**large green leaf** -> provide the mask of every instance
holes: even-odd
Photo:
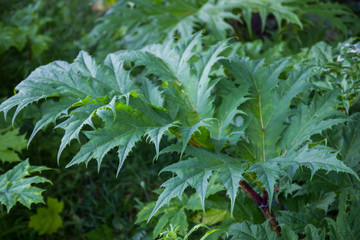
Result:
[[[249,126],[248,124],[247,132],[250,143],[250,147],[252,150],[257,162],[264,161],[278,156],[278,151],[275,144],[280,140],[280,133],[284,130],[286,118],[290,115],[291,111],[290,106],[292,100],[300,93],[306,90],[309,85],[308,80],[311,75],[311,68],[298,71],[292,71],[286,81],[279,80],[279,75],[286,69],[287,59],[283,59],[269,66],[264,66],[264,61],[245,61],[237,59],[223,61],[224,64],[236,78],[239,83],[244,86],[250,86],[250,93],[253,98],[247,101],[245,105],[245,111],[248,116]]]
[[[61,154],[67,145],[69,145],[72,140],[76,139],[80,142],[79,138],[79,134],[84,125],[88,125],[92,126],[94,128],[91,118],[98,108],[102,106],[102,104],[98,102],[94,102],[96,103],[81,106],[72,111],[69,118],[64,121],[56,126],[57,128],[61,128],[65,130],[64,136],[62,138],[58,154],[58,161],[59,159]],[[60,116],[56,115],[55,118]]]
[[[183,154],[190,139],[194,133],[199,132],[200,132],[200,127],[209,127],[210,125],[205,122],[211,119],[205,119],[201,121],[193,126],[189,127],[185,126],[180,127],[179,131],[181,135],[182,139],[183,142],[181,151],[181,155]]]
[[[133,114],[131,108],[122,103],[117,103],[115,107],[116,108],[115,112],[110,111],[107,109],[101,109],[97,110],[97,114],[104,122],[104,127],[100,128],[95,131],[86,131],[85,134],[89,140],[74,157],[70,163],[66,166],[71,166],[75,164],[78,164],[83,162],[87,164],[92,158],[97,160],[99,170],[102,161],[106,154],[112,149],[117,147],[118,149],[119,164],[117,174],[118,174],[126,158],[137,142],[141,140],[141,137],[147,134],[153,138],[156,144],[156,148],[158,151],[158,140],[160,140],[165,131],[177,123],[173,123],[169,124],[164,127],[162,126],[156,127],[153,121],[146,116],[146,115],[139,112],[137,114]],[[146,112],[148,116],[153,115],[149,112]],[[142,101],[133,99],[133,102]]]

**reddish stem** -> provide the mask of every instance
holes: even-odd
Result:
[[[245,192],[259,207],[263,213],[264,217],[269,220],[269,224],[271,228],[274,232],[276,232],[279,237],[281,236],[281,228],[273,212],[269,209],[268,194],[266,190],[263,190],[263,197],[262,197],[256,192],[253,189],[246,181],[243,180],[239,182],[241,187]]]

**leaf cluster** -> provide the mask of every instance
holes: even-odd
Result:
[[[14,119],[21,110],[31,103],[54,98],[53,107],[38,121],[30,138],[30,142],[37,132],[51,123],[64,130],[57,159],[74,138],[80,142],[80,134],[88,138],[67,166],[83,163],[88,164],[92,158],[96,160],[99,169],[106,154],[115,148],[119,157],[117,175],[125,160],[136,144],[144,138],[155,145],[156,159],[160,153],[160,141],[166,134],[175,136],[179,143],[162,150],[161,154],[174,151],[179,153],[181,160],[164,168],[162,172],[171,172],[176,174],[163,184],[164,189],[150,214],[150,219],[175,196],[181,198],[186,188],[193,187],[200,199],[201,206],[204,211],[208,185],[216,172],[221,186],[231,200],[230,213],[233,212],[241,181],[253,181],[266,192],[270,209],[273,202],[276,184],[292,180],[300,170],[309,169],[309,179],[313,178],[320,170],[342,172],[352,175],[358,181],[357,173],[338,159],[336,150],[313,139],[333,126],[346,122],[346,116],[336,108],[340,94],[337,90],[310,92],[314,87],[310,80],[319,74],[311,64],[300,68],[292,67],[290,58],[283,58],[267,66],[263,60],[240,59],[225,53],[229,45],[226,41],[204,48],[200,32],[189,38],[146,47],[140,50],[124,50],[108,55],[103,64],[99,64],[87,53],[82,50],[73,63],[57,61],[37,69],[15,89],[19,92],[1,104],[0,109],[6,114],[15,107]],[[187,217],[180,210],[182,218]]]

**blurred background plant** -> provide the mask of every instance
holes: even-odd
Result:
[[[137,49],[153,43],[161,43],[170,38],[179,38],[203,29],[209,44],[232,36],[232,44],[228,51],[239,56],[254,59],[264,58],[268,64],[284,56],[292,56],[295,69],[305,62],[315,64],[322,70],[317,79],[312,80],[317,87],[325,92],[339,87],[342,92],[342,102],[340,108],[345,113],[352,114],[353,122],[359,122],[359,78],[360,46],[355,43],[360,33],[359,23],[360,5],[359,1],[259,0],[250,1],[230,0],[147,0],[120,1],[108,0],[14,0],[0,1],[0,100],[11,96],[16,85],[37,67],[55,60],[73,61],[80,49],[85,49],[101,61],[108,53],[124,49]],[[202,212],[199,200],[190,190],[181,200],[172,200],[168,206],[162,208],[150,222],[146,223],[159,190],[153,192],[166,178],[166,174],[158,176],[158,172],[168,163],[177,160],[176,156],[168,155],[159,157],[157,164],[153,164],[154,148],[144,141],[136,146],[127,164],[123,166],[120,176],[116,178],[116,163],[111,161],[112,155],[107,156],[100,172],[92,161],[89,166],[64,169],[65,165],[77,151],[79,146],[75,143],[64,151],[62,164],[58,166],[56,160],[58,145],[61,140],[59,129],[40,131],[27,149],[26,144],[35,123],[50,104],[40,107],[35,104],[23,111],[14,123],[14,128],[0,116],[0,169],[2,176],[23,159],[28,158],[32,166],[44,166],[58,170],[41,172],[41,176],[51,180],[52,184],[39,184],[40,189],[46,189],[43,195],[47,202],[47,208],[40,204],[32,205],[31,210],[19,204],[7,214],[4,206],[0,204],[0,239],[40,239],[39,233],[45,234],[44,239],[137,239],[183,239],[194,226],[211,226],[220,230],[208,235],[206,239],[219,239],[232,223],[248,221],[259,224],[265,220],[261,212],[242,192],[236,202],[233,217],[229,212],[228,202],[224,200],[225,195],[214,181],[210,186],[206,214]],[[288,211],[283,213],[281,223],[294,222],[294,212],[307,212],[300,216],[304,221],[297,223],[299,227],[311,229],[308,223],[329,229],[334,238],[344,236],[336,229],[345,223],[354,224],[359,202],[357,192],[337,192],[336,186],[351,186],[341,178],[329,185],[323,173],[318,173],[311,183],[305,183],[301,176],[294,176],[299,185],[280,185],[278,195],[287,200],[279,205],[287,205]],[[342,124],[327,132],[330,146],[344,144],[340,154],[359,174],[358,161],[359,152],[355,145],[360,142],[358,124]],[[38,227],[36,212],[57,218],[56,227],[47,229]],[[201,239],[209,230],[205,227],[192,231],[190,239]],[[354,209],[351,213],[346,209],[340,208],[342,204]],[[315,191],[319,186],[324,187],[324,192]],[[320,219],[328,216],[328,224]],[[329,215],[338,216],[330,220]],[[16,144],[8,140],[13,138]],[[301,183],[304,187],[299,191]]]

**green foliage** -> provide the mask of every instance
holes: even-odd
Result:
[[[268,224],[264,223],[260,225],[255,225],[246,221],[244,222],[235,224],[231,226],[229,230],[229,234],[232,235],[234,240],[242,239],[246,240],[265,239],[282,239],[286,240],[293,239],[299,239],[295,232],[290,229],[289,225],[283,225],[282,234],[280,238],[270,229]],[[305,232],[306,238],[303,239],[311,240],[313,239],[324,240],[325,238],[325,231],[318,229],[314,226],[310,224],[305,226]]]
[[[26,146],[27,142],[24,136],[23,135],[19,135],[19,129],[1,129],[0,132],[0,159],[3,163],[8,162],[17,162],[21,161],[18,155],[18,153],[22,151]]]
[[[263,225],[254,225],[246,221],[245,222],[239,223],[232,225],[229,229],[229,234],[233,236],[232,240],[233,239],[238,239],[238,240],[242,239],[246,240],[259,239],[276,239],[276,233],[272,231],[268,224],[266,223],[261,224]]]
[[[0,202],[6,206],[8,212],[18,202],[30,209],[32,203],[43,203],[43,198],[41,194],[44,190],[34,186],[31,184],[50,182],[49,180],[43,177],[37,176],[30,176],[31,174],[36,172],[40,172],[44,170],[49,170],[45,167],[40,167],[30,166],[28,160],[19,163],[12,169],[6,172],[0,176]]]
[[[359,201],[358,194],[352,191],[345,191],[340,194],[339,200],[339,212],[336,218],[336,221],[330,218],[328,220],[327,218],[330,229],[330,239],[340,239],[338,238],[347,239],[356,239],[360,232],[360,228],[356,223],[359,212]]]
[[[341,125],[337,127],[332,131],[328,131],[326,135],[329,140],[329,145],[337,149],[341,149],[339,153],[346,164],[348,165],[357,172],[360,172],[359,163],[360,151],[358,147],[360,143],[360,133],[359,135],[360,127],[360,113],[355,113],[357,114],[352,115],[346,125]]]
[[[269,0],[242,1],[234,0],[192,0],[100,1],[92,2],[92,10],[101,17],[90,35],[86,34],[95,15],[79,1],[42,1],[27,3],[18,0],[12,3],[0,3],[0,70],[7,80],[1,94],[9,95],[13,84],[35,67],[42,64],[17,86],[15,95],[6,99],[0,106],[0,110],[30,138],[26,154],[38,165],[55,166],[64,162],[67,167],[84,163],[88,168],[62,169],[57,176],[48,175],[58,187],[53,196],[65,202],[64,225],[56,231],[62,222],[58,212],[51,207],[40,209],[29,223],[39,234],[51,234],[54,239],[72,238],[177,239],[227,239],[229,234],[231,239],[355,239],[359,235],[356,221],[359,211],[359,115],[360,49],[356,39],[360,32],[356,27],[358,9],[349,3],[345,5],[331,1]],[[11,170],[12,162],[21,160],[17,155],[25,146],[24,136],[19,136],[19,129],[2,127],[0,148],[1,168],[9,171],[0,176],[3,195],[1,201],[8,210],[18,201],[29,208],[32,202],[42,202],[42,189],[30,184],[50,181],[43,177],[33,176],[32,172],[48,169],[44,167],[30,167],[26,160]],[[5,216],[0,207],[0,228],[8,229],[0,237],[23,238],[22,232],[13,227],[31,213],[25,207]],[[85,48],[72,63],[68,63],[79,47]],[[135,219],[134,205],[140,210],[135,226],[131,226]],[[150,189],[159,188],[156,202]],[[29,239],[37,239],[36,231],[32,231]],[[120,182],[114,179],[121,171]],[[2,152],[12,156],[4,159]],[[47,63],[55,59],[67,60]],[[55,144],[61,145],[56,153]]]
[[[60,214],[63,210],[64,206],[64,202],[58,202],[58,200],[54,198],[47,198],[47,207],[45,207],[37,208],[37,213],[34,215],[30,217],[29,226],[29,227],[34,229],[39,235],[50,234],[54,233],[55,232],[61,227],[63,223]]]
[[[168,43],[163,47],[155,45],[136,51],[122,51],[108,56],[102,64],[98,64],[85,52],[81,52],[72,64],[57,61],[37,69],[25,80],[17,86],[17,94],[4,102],[0,108],[6,114],[11,108],[16,107],[13,120],[23,108],[34,102],[52,97],[59,98],[38,123],[32,135],[51,122],[62,120],[56,127],[65,130],[58,156],[73,139],[80,141],[79,136],[83,126],[90,126],[84,133],[88,140],[67,166],[82,163],[88,164],[91,159],[96,159],[99,170],[106,153],[117,147],[119,161],[117,174],[134,146],[144,135],[154,144],[158,157],[160,141],[165,134],[172,133],[181,139],[183,143],[166,149],[162,153],[175,151],[190,157],[170,165],[161,170],[176,173],[175,177],[171,178],[162,185],[165,189],[161,194],[149,218],[174,197],[181,197],[188,185],[195,189],[201,201],[201,205],[204,211],[209,179],[216,173],[231,200],[231,213],[233,210],[240,182],[252,176],[268,194],[270,207],[272,203],[276,183],[284,177],[292,177],[300,166],[311,169],[311,178],[319,170],[333,171],[350,173],[358,179],[356,173],[337,158],[335,150],[323,145],[312,145],[311,137],[347,120],[333,107],[337,105],[338,92],[334,91],[324,94],[321,98],[316,95],[305,102],[299,96],[306,98],[306,93],[311,86],[309,80],[315,73],[311,67],[285,72],[289,61],[286,57],[266,67],[263,61],[252,61],[226,57],[220,55],[226,48],[226,42],[221,42],[197,53],[201,43],[200,35],[196,34],[190,38],[174,43]],[[175,216],[169,212],[162,217],[154,233],[156,237],[169,220],[184,222],[187,216],[180,210]],[[219,105],[214,104],[215,98],[213,94],[219,81],[230,94],[219,96],[224,98]],[[237,157],[218,152],[233,144],[240,143]],[[231,105],[227,97],[242,91],[240,99]],[[217,70],[219,59],[228,72],[228,76]],[[235,124],[234,119],[242,113],[243,123]],[[156,100],[146,93],[156,91],[160,98]],[[156,77],[151,84],[145,76],[150,74]],[[128,71],[126,66],[129,61],[134,63],[134,67]],[[145,67],[142,73],[135,74],[140,70],[139,66]],[[162,80],[162,84],[153,85]],[[234,141],[233,134],[238,137]],[[189,143],[196,147],[188,147]]]
[[[104,226],[98,227],[93,231],[87,233],[86,236],[89,240],[95,240],[100,238],[105,240],[109,240],[113,239],[113,233],[110,227],[106,225],[102,225]]]
[[[254,38],[255,34],[262,37],[273,34],[268,29],[276,28],[278,32],[276,38],[285,39],[290,39],[293,46],[295,41],[303,41],[305,45],[309,40],[291,37],[299,32],[308,34],[307,31],[322,27],[317,33],[312,33],[309,41],[317,42],[311,38],[320,38],[326,36],[325,28],[334,29],[337,35],[348,36],[348,31],[358,20],[357,16],[352,13],[346,6],[331,2],[294,0],[286,1],[260,0],[247,1],[233,0],[198,0],[174,1],[164,0],[158,1],[148,0],[142,1],[138,0],[129,2],[120,0],[103,16],[86,39],[87,45],[97,48],[97,53],[101,55],[107,50],[113,51],[121,49],[139,49],[146,45],[165,42],[171,40],[174,36],[187,37],[197,31],[204,29],[208,32],[210,41],[218,41],[234,35],[242,41]],[[359,30],[353,28],[351,33]]]
[[[172,225],[177,226],[176,231],[184,236],[188,230],[189,225],[188,223],[191,218],[194,223],[203,224],[210,226],[221,222],[229,215],[227,210],[217,209],[218,206],[215,201],[211,201],[212,208],[206,211],[206,215],[202,210],[201,202],[197,195],[193,193],[189,198],[185,193],[181,199],[172,199],[169,204],[162,207],[154,216],[158,218],[157,223],[153,231],[153,238],[156,239],[161,233]],[[157,202],[150,202],[138,214],[137,219],[135,223],[146,223],[148,220]],[[221,184],[216,183],[217,179],[212,177],[212,180],[207,187],[207,192],[206,199],[222,190]],[[189,216],[189,211],[193,213],[193,217]]]
[[[47,36],[39,33],[39,29],[51,20],[48,18],[39,18],[38,11],[42,3],[38,2],[35,4],[29,4],[27,7],[23,8],[12,15],[10,19],[3,19],[12,23],[12,25],[7,26],[0,22],[0,30],[1,34],[0,45],[0,53],[4,53],[6,51],[11,47],[15,47],[18,51],[22,51],[26,44],[29,43],[30,45],[31,52],[37,57],[43,53],[47,49],[51,39]]]
[[[0,2],[0,70],[2,74],[1,80],[3,84],[0,93],[1,97],[6,97],[11,95],[15,86],[35,68],[41,65],[57,59],[71,59],[80,49],[77,41],[86,33],[86,29],[90,27],[89,23],[95,20],[95,14],[91,14],[90,8],[83,7],[91,2],[90,0],[84,1],[60,0],[62,1],[48,0],[30,1],[18,0]]]
[[[184,235],[178,235],[179,227],[175,227],[175,229],[172,224],[167,230],[162,233],[161,232],[160,240],[185,240],[189,239],[190,235],[194,232],[203,227],[209,229],[206,225],[201,224],[197,224],[199,225],[195,225],[189,232],[188,231],[184,237],[180,237]],[[220,230],[218,229],[211,229],[205,233],[200,239],[200,240],[204,240],[208,238],[209,236],[218,231]]]

